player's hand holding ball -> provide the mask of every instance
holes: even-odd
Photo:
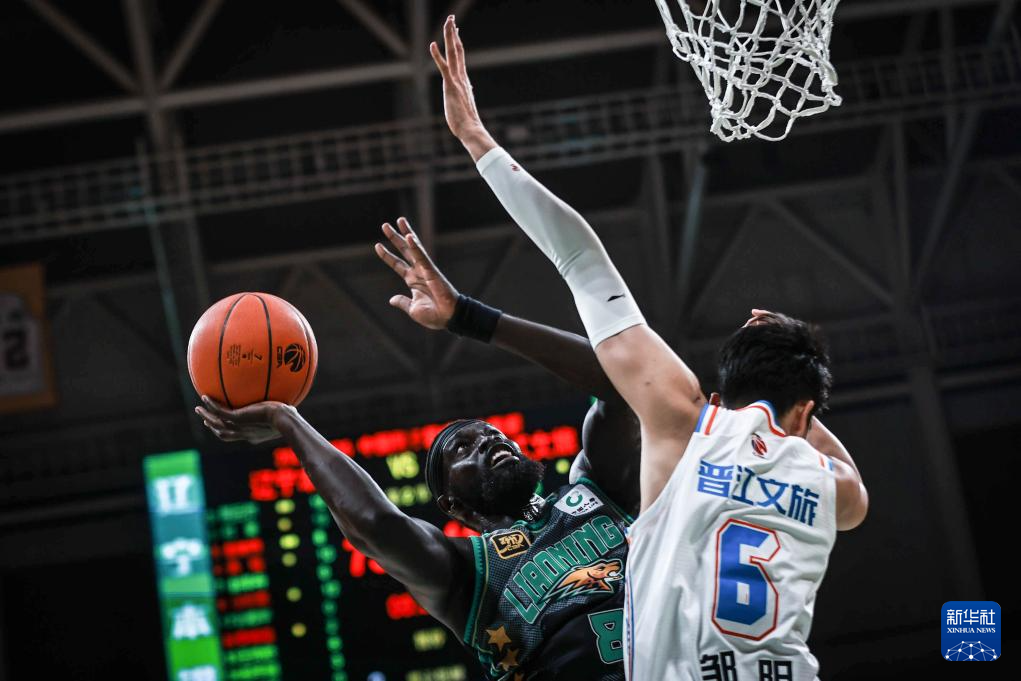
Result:
[[[287,301],[269,294],[245,292],[229,296],[212,305],[198,320],[189,339],[187,359],[190,377],[204,405],[195,409],[215,436],[225,441],[246,441],[256,444],[279,437],[282,420],[297,413],[294,408],[309,394],[317,367],[318,353],[314,335],[303,315]]]
[[[293,406],[273,401],[265,401],[232,410],[224,407],[206,395],[202,395],[203,406],[195,407],[196,413],[203,418],[203,424],[221,440],[226,442],[245,441],[251,444],[260,444],[280,437],[284,421],[296,411]]]

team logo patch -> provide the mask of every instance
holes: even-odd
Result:
[[[498,556],[502,559],[508,559],[520,555],[528,550],[531,545],[529,538],[522,530],[514,530],[513,531],[492,535],[490,540]]]
[[[603,502],[589,489],[583,485],[575,485],[568,493],[555,504],[555,507],[563,512],[573,516],[580,516],[585,515],[603,506]]]
[[[995,661],[1001,656],[1001,608],[995,601],[951,601],[943,604],[941,612],[941,656],[947,661]]]
[[[764,459],[767,452],[767,447],[763,439],[757,434],[752,434],[751,441],[752,448],[755,455]]]
[[[587,565],[578,567],[564,575],[546,595],[544,600],[550,600],[569,597],[582,594],[615,591],[612,583],[621,580],[623,576],[622,571],[623,565],[620,559],[613,559],[607,560],[601,559]]]

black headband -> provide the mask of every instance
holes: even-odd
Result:
[[[437,434],[430,447],[427,454],[425,476],[428,488],[435,501],[443,492],[443,452],[447,445],[456,435],[462,429],[467,426],[479,422],[475,419],[461,419],[452,422],[446,426]]]

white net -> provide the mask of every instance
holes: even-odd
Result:
[[[775,141],[786,137],[796,119],[822,112],[841,103],[841,97],[834,92],[838,75],[829,60],[829,46],[834,13],[840,0],[676,0],[681,11],[680,25],[676,24],[667,0],[655,0],[663,18],[675,54],[692,66],[710,102],[712,122],[711,131],[724,141],[756,137]]]

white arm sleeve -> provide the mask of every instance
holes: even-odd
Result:
[[[574,297],[577,308],[592,346],[633,326],[644,324],[645,320],[629,290],[610,259],[598,237],[582,216],[538,182],[503,149],[496,147],[477,160],[477,169],[511,217],[553,263],[567,283]]]

